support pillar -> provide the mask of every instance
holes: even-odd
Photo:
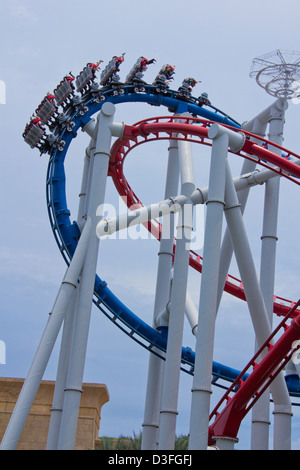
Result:
[[[221,300],[227,275],[228,274],[233,252],[233,249],[230,234],[227,226],[224,236],[221,249],[220,271],[219,278],[218,301],[218,309]],[[263,120],[260,116],[256,118],[252,121],[250,121],[249,126],[245,125],[244,128],[250,130],[246,128],[249,127],[252,133],[261,137],[265,136],[267,125],[267,120],[265,116]],[[250,185],[240,191],[238,197],[241,208],[242,213],[244,213],[248,198],[250,190]],[[256,166],[256,162],[248,159],[244,159],[241,174],[242,175],[254,172]],[[251,138],[251,139],[255,141],[255,138]]]
[[[270,335],[272,331],[266,308],[257,275],[244,225],[242,216],[229,167],[227,165],[226,192],[226,201],[227,207],[225,213],[232,240],[234,251],[242,280],[249,310],[251,317],[257,341],[259,348],[263,345],[265,341]],[[281,373],[271,385],[271,391],[273,399],[276,404],[279,413],[285,414],[284,431],[280,445],[282,449],[287,449],[290,445],[290,429],[288,423],[291,419],[291,407],[286,385],[283,375]]]
[[[277,240],[277,228],[280,182],[280,177],[278,176],[269,180],[265,184],[265,192],[264,209],[261,252],[260,283],[269,320],[272,328],[273,320],[273,307],[275,276],[276,250]],[[265,450],[269,448],[270,402],[270,394],[268,389],[255,405],[252,411],[252,419],[251,448],[254,450]],[[282,100],[274,103],[270,109],[267,117],[269,124],[269,140],[282,146],[285,109],[287,105],[286,101]],[[283,416],[282,407],[279,405],[279,411],[276,427],[274,421],[274,449],[278,448],[282,450],[282,443],[291,432],[281,425],[281,421],[287,421]],[[280,155],[281,151],[276,147],[269,149]],[[287,404],[289,400],[287,392],[285,401]],[[291,412],[289,409],[288,414],[290,420]],[[276,403],[274,411],[276,414]],[[283,438],[283,431],[285,435]]]
[[[47,444],[47,450],[57,450],[59,432],[61,424],[61,419],[63,410],[64,392],[66,384],[70,353],[72,339],[75,320],[76,307],[78,296],[78,289],[73,295],[64,319],[63,330],[58,364],[54,391],[49,426]]]
[[[214,124],[209,130],[208,137],[213,139],[207,205],[204,241],[202,274],[201,283],[197,337],[195,351],[195,365],[192,392],[192,398],[190,422],[190,429],[189,450],[205,450],[207,446],[210,403],[214,337],[217,306],[217,296],[219,276],[221,242],[225,186],[225,165],[229,145],[238,146],[244,141],[243,136]]]
[[[110,155],[110,150],[112,133],[111,129],[115,108],[111,102],[104,103],[98,116],[96,143],[92,167],[93,171],[90,186],[88,209],[88,216],[91,220],[91,233],[87,252],[82,271],[80,282],[80,286],[74,330],[67,381],[64,397],[63,411],[62,415],[60,433],[58,443],[58,450],[73,450],[75,443],[76,432],[81,395],[90,319],[95,278],[99,245],[99,239],[96,234],[96,228],[99,218],[102,214],[98,211],[99,206],[103,205],[105,201],[105,195],[107,175]]]
[[[178,141],[180,171],[181,179],[181,193],[187,197],[187,203],[183,206],[182,211],[179,215],[176,240],[176,248],[174,266],[174,273],[171,297],[171,301],[166,359],[163,384],[161,412],[160,411],[159,450],[173,450],[175,442],[176,418],[177,420],[178,393],[180,374],[183,329],[185,306],[189,262],[190,244],[192,229],[192,204],[190,200],[190,196],[195,189],[194,180],[192,159],[190,143],[183,141]]]
[[[161,398],[164,368],[165,362],[154,354],[150,352],[148,371],[148,375],[142,437],[142,450],[156,450],[158,446],[159,419],[161,406]],[[168,224],[169,234],[163,232],[161,237],[158,264],[154,309],[153,320],[153,326],[156,327],[156,320],[159,314],[164,310],[169,299],[169,290],[171,275],[173,253],[174,225],[174,216],[171,214],[162,218],[162,226],[164,231],[165,222],[169,222]],[[177,195],[178,189],[179,172],[178,149],[177,141],[170,140],[167,174],[165,190],[165,199]]]
[[[228,451],[234,450],[234,446],[238,441],[238,439],[222,436],[223,437],[216,437],[215,444],[218,450],[230,450]]]
[[[79,205],[77,219],[77,223],[80,229],[81,230],[84,225],[86,217],[86,203],[87,199],[88,181],[90,170],[91,152],[93,152],[95,143],[93,138],[91,140],[89,146],[86,148],[83,169],[81,187],[79,195]]]
[[[64,390],[66,386],[67,376],[69,364],[71,347],[75,321],[75,316],[77,308],[78,294],[78,288],[68,308],[64,321],[61,343],[58,365],[53,398],[47,442],[47,450],[57,450],[59,434],[63,409],[64,395]],[[81,232],[86,222],[87,212],[87,193],[89,186],[88,182],[91,171],[91,167],[90,162],[93,161],[93,155],[95,147],[95,139],[91,138],[89,145],[86,149],[85,154],[82,177],[81,188],[79,195],[79,204],[77,218],[77,222]]]

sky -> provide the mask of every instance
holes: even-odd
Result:
[[[149,66],[144,78],[151,83],[161,66],[167,63],[177,66],[172,88],[177,88],[187,75],[200,81],[194,90],[197,97],[206,90],[212,103],[242,123],[250,119],[271,104],[273,99],[249,77],[252,59],[276,50],[299,50],[298,29],[300,8],[298,0],[253,0],[246,9],[243,1],[191,0],[185,5],[177,0],[115,1],[90,0],[86,5],[76,0],[44,2],[33,0],[0,0],[1,43],[0,80],[6,84],[5,104],[1,99],[0,202],[1,227],[0,234],[0,339],[6,346],[5,364],[0,364],[0,375],[4,377],[26,377],[66,268],[53,236],[47,214],[45,186],[48,156],[31,149],[23,140],[22,133],[31,115],[48,91],[53,91],[64,75],[70,71],[77,75],[87,63],[101,59],[106,63],[114,56],[126,52],[120,75],[123,80],[138,57],[156,58],[156,63]],[[129,435],[142,429],[149,353],[125,335],[93,306],[84,376],[84,382],[103,383],[108,387],[110,401],[104,405],[101,414],[100,435],[112,436]],[[100,244],[98,265],[102,276],[124,303],[149,323],[152,319],[158,246],[156,241],[146,238],[137,240],[107,240]],[[281,185],[276,278],[276,295],[296,301],[299,297],[298,204],[299,198],[298,187],[284,180]],[[236,368],[242,368],[252,356],[254,349],[253,329],[247,308],[243,302],[224,294],[217,322],[215,344],[215,360]],[[163,199],[167,147],[153,145],[134,151],[126,164],[126,174],[131,185],[145,205]],[[77,211],[84,151],[87,144],[85,136],[81,135],[72,144],[66,163],[68,205],[75,220]],[[254,190],[245,215],[254,258],[259,267],[263,187]],[[189,430],[191,375],[181,373],[176,434],[187,434]],[[126,104],[117,107],[115,120],[131,124],[149,116],[164,115],[167,111],[140,104]],[[299,153],[299,105],[290,102],[286,115],[284,147]],[[208,165],[205,153],[193,148],[196,174],[200,185],[205,186]],[[294,407],[292,449],[300,449],[300,408]],[[240,428],[238,448],[249,449],[250,415]],[[59,345],[58,340],[43,379],[55,380]],[[190,293],[197,305],[199,297],[200,276],[192,272],[189,276]],[[108,180],[106,197],[108,203],[117,204],[118,198],[112,184]],[[194,347],[195,341],[187,325],[184,332],[184,346]],[[234,176],[238,175],[241,162],[233,160]],[[213,401],[220,396],[219,389],[214,388]],[[233,259],[232,274],[239,276]]]

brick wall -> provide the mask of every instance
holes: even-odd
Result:
[[[109,395],[106,385],[102,384],[84,383],[82,390],[78,423],[75,446],[75,450],[89,450],[94,448],[96,439],[98,438],[102,406],[109,401]],[[52,401],[55,384],[55,381],[42,381],[33,404],[17,448],[19,450],[45,450],[46,446]],[[0,441],[1,441],[23,384],[24,379],[12,378],[0,378]]]

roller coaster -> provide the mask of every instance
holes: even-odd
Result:
[[[300,397],[300,383],[298,374],[291,359],[297,357],[300,334],[300,311],[299,302],[271,294],[271,313],[284,318],[273,333],[267,311],[270,295],[266,300],[251,268],[253,262],[248,247],[242,217],[250,187],[284,178],[292,184],[300,185],[300,156],[282,147],[275,138],[265,139],[265,130],[271,119],[282,123],[288,100],[281,96],[253,120],[241,124],[211,103],[205,92],[197,98],[192,95],[197,79],[185,78],[177,90],[171,89],[170,82],[174,79],[175,67],[168,64],[162,66],[151,85],[142,80],[148,67],[156,61],[139,57],[123,83],[118,74],[124,59],[123,55],[111,58],[98,81],[97,76],[102,61],[87,64],[76,78],[71,72],[63,78],[55,90],[44,97],[23,132],[23,138],[30,147],[49,157],[46,181],[47,207],[51,227],[60,252],[66,262],[67,270],[30,370],[1,444],[2,450],[16,447],[61,326],[67,319],[67,312],[77,292],[77,318],[81,303],[86,316],[84,320],[79,320],[73,334],[73,352],[67,360],[69,369],[68,378],[58,375],[49,432],[48,449],[70,449],[74,447],[77,415],[85,357],[90,312],[86,305],[93,304],[120,329],[132,339],[150,352],[149,373],[143,435],[143,449],[173,449],[176,423],[179,375],[181,370],[193,376],[190,449],[205,449],[208,445],[223,449],[234,447],[242,420],[270,386],[275,405],[286,421],[292,413],[283,388],[293,400]],[[119,195],[126,201],[129,211],[123,218],[123,226],[141,222],[160,243],[155,311],[152,325],[148,324],[121,301],[95,271],[99,240],[112,226],[114,231],[121,229],[120,217],[110,221],[99,214],[98,207],[104,202],[105,182],[107,177],[111,178]],[[258,344],[258,351],[243,371],[212,360],[212,345],[205,347],[207,336],[213,341],[216,315],[223,290],[248,304]],[[145,206],[131,187],[124,173],[124,163],[130,151],[147,143],[161,140],[169,141],[173,150],[169,154],[169,162],[179,161],[179,169],[171,184],[166,184],[166,199],[149,207]],[[65,161],[70,144],[77,136],[80,129],[91,138],[86,154],[77,220],[73,220],[67,203]],[[198,319],[194,319],[193,328],[197,329],[196,349],[182,346],[182,322],[186,309],[186,281],[189,266],[202,276]],[[140,103],[166,109],[168,114],[138,121],[132,125],[114,122],[115,107],[124,103]],[[183,214],[197,204],[206,204],[207,209],[203,258],[195,251],[186,248],[193,230]],[[190,144],[211,146],[211,168],[208,188],[196,188],[192,171]],[[182,213],[182,226],[166,240],[162,235],[164,216],[173,217],[175,212]],[[243,159],[243,167],[240,177],[232,178],[227,158],[227,153]],[[289,425],[281,423],[275,447],[287,449],[290,445]],[[227,389],[225,395],[213,411],[209,413],[211,385]],[[238,260],[241,280],[227,273],[233,252]],[[159,410],[155,409],[150,391],[155,381],[155,396],[160,396]],[[225,214],[227,229],[221,245],[221,220]],[[295,369],[282,380],[282,369],[288,365]],[[93,183],[96,178],[103,183],[94,194]],[[96,174],[99,156],[104,162]],[[181,189],[178,195],[178,173],[181,178]],[[268,233],[266,241],[276,237]],[[89,274],[84,273],[92,263]]]

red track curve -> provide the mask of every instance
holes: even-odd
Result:
[[[214,419],[213,423],[209,426],[208,437],[208,444],[213,446],[217,437],[225,437],[233,439],[237,439],[237,434],[242,420],[274,380],[284,367],[291,359],[293,354],[298,350],[300,346],[298,341],[300,337],[300,313],[287,326],[287,321],[293,316],[300,303],[300,299],[298,301],[278,326],[235,380],[214,409],[210,415],[210,420]],[[272,340],[281,329],[285,331],[273,345]],[[244,382],[242,379],[250,367],[253,367],[253,371]],[[269,350],[258,364],[256,361],[265,350]],[[238,386],[238,389],[231,398],[230,393],[234,392]],[[226,407],[219,411],[224,403]]]
[[[183,116],[163,116],[140,121],[131,126],[125,124],[123,138],[117,139],[112,147],[109,171],[119,195],[124,198],[126,203],[129,208],[144,206],[130,186],[123,172],[123,166],[126,157],[131,150],[141,144],[156,140],[185,140],[206,145],[211,145],[211,141],[208,137],[208,129],[214,122],[202,119]],[[229,151],[242,157],[255,161],[259,164],[300,185],[300,172],[300,167],[291,161],[289,157],[300,159],[298,155],[256,135],[245,131],[237,131],[245,134],[245,142],[241,150],[236,152]],[[225,285],[224,290],[235,297],[246,300],[242,282],[237,278],[228,274]],[[273,310],[275,314],[285,316],[295,304],[295,302],[278,296],[274,296]],[[191,250],[189,264],[200,273],[202,270],[202,257]],[[162,226],[156,221],[146,223],[149,232],[159,240]],[[267,147],[276,148],[287,155],[283,157],[271,151]],[[261,141],[262,146],[250,140],[251,137]],[[229,126],[225,126],[234,131],[238,129]],[[295,315],[300,313],[297,309]]]

